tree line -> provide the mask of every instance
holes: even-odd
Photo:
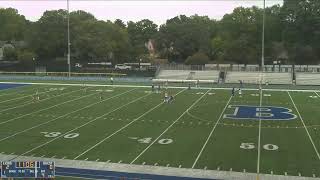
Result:
[[[114,64],[126,62],[137,62],[141,59],[144,63],[156,59],[166,59],[170,62],[190,64],[221,63],[248,64],[260,64],[261,60],[263,9],[254,6],[249,8],[239,7],[234,9],[232,13],[224,15],[221,20],[210,19],[209,17],[196,15],[190,16],[180,15],[167,20],[165,24],[159,26],[147,18],[137,22],[130,21],[126,23],[119,19],[113,21],[104,21],[96,19],[92,14],[81,10],[70,12],[69,16],[70,22],[71,59],[73,63],[100,62],[110,62]],[[284,64],[318,64],[320,60],[320,0],[284,0],[283,6],[277,5],[265,9],[265,58],[266,64],[271,64],[275,61],[280,61]],[[67,53],[67,26],[68,12],[62,9],[58,10],[46,11],[38,21],[34,22],[29,21],[15,9],[9,8],[0,10],[0,41],[9,43],[15,41],[23,41],[25,45],[18,46],[13,50],[8,48],[4,50],[4,60],[17,60],[21,63],[27,65],[35,62],[43,65],[66,63]],[[151,53],[145,45],[151,40],[155,50]]]

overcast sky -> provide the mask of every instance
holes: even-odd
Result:
[[[196,14],[201,15],[208,16],[213,19],[221,19],[225,13],[231,13],[234,8],[240,6],[247,7],[256,6],[263,7],[263,0],[222,0],[200,1],[151,1],[144,0],[146,1],[106,1],[100,0],[98,1],[70,0],[70,10],[83,10],[92,13],[98,20],[109,20],[113,21],[116,19],[120,19],[126,22],[129,21],[138,21],[142,19],[150,19],[159,25],[165,23],[166,20],[179,15],[183,14],[188,16]],[[38,20],[45,10],[67,9],[67,0],[35,0],[31,1],[23,0],[14,0],[8,1],[4,0],[0,0],[0,7],[5,8],[11,7],[16,9],[29,20],[34,21]],[[277,4],[283,5],[283,0],[266,0],[267,7]]]

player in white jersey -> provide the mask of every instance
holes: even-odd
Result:
[[[115,84],[114,83],[114,80],[112,76],[110,79],[111,85]]]
[[[239,95],[241,98],[242,94],[242,89],[240,87],[238,91],[239,91]]]
[[[169,97],[167,92],[165,92],[164,97],[164,102],[166,102],[167,104],[168,100]]]

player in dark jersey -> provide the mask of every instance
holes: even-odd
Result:
[[[241,80],[239,80],[240,85],[240,89],[244,88],[243,87],[243,81]]]
[[[171,96],[169,96],[169,101],[167,102],[171,103],[173,103],[171,102],[175,99],[174,98],[171,94]]]
[[[100,97],[101,102],[103,99],[103,95],[102,91],[99,93]]]

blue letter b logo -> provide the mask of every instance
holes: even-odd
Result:
[[[291,109],[286,108],[282,107],[262,106],[263,107],[257,106],[252,106],[234,105],[230,105],[229,108],[234,108],[234,113],[232,114],[228,114],[224,115],[224,118],[233,119],[240,119],[265,120],[292,120],[298,117],[294,114],[293,114]]]

